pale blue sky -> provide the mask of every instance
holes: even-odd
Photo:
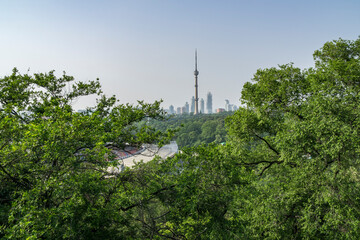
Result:
[[[24,74],[30,67],[30,72],[46,72],[54,69],[59,75],[64,71],[82,81],[99,78],[107,95],[115,95],[124,103],[133,103],[137,100],[153,101],[162,98],[166,109],[171,103],[176,107],[181,106],[194,95],[194,49],[198,48],[199,86],[199,97],[205,98],[208,91],[213,93],[214,108],[223,107],[227,98],[238,106],[242,85],[251,79],[257,68],[265,68],[292,62],[298,67],[307,68],[313,65],[312,53],[326,42],[339,38],[355,40],[360,34],[360,0],[316,1],[282,1],[202,0],[154,0],[100,1],[0,0],[0,76],[9,75],[13,67],[17,67]],[[92,97],[76,103],[75,108],[82,108],[95,103]]]

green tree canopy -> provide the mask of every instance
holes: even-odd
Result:
[[[198,122],[193,118],[183,125],[186,131],[177,136],[190,144],[194,141],[205,140],[209,142],[190,148],[183,148],[181,153],[165,161],[156,158],[146,164],[139,164],[120,173],[110,174],[105,168],[114,165],[111,153],[105,144],[110,142],[120,148],[128,144],[136,146],[146,142],[162,144],[172,137],[168,127],[148,118],[163,119],[158,102],[151,104],[140,102],[138,106],[117,105],[115,97],[100,97],[96,106],[83,113],[75,113],[70,104],[76,97],[101,92],[99,82],[75,83],[71,77],[56,78],[53,72],[31,76],[21,75],[15,70],[11,76],[0,79],[0,125],[0,187],[0,211],[1,237],[8,239],[166,239],[358,239],[360,235],[360,177],[359,147],[360,117],[360,38],[354,41],[340,39],[328,43],[314,53],[315,67],[301,70],[291,63],[257,71],[251,83],[246,83],[241,93],[242,107],[225,121],[228,132],[226,146],[218,145],[224,130],[220,120]]]
[[[127,222],[127,212],[142,201],[146,202],[146,192],[157,192],[155,188],[144,191],[142,197],[128,196],[132,191],[127,182],[136,182],[135,176],[125,172],[120,176],[107,172],[106,168],[118,164],[110,161],[113,157],[106,144],[110,143],[121,149],[126,145],[139,146],[144,143],[164,143],[171,137],[148,126],[139,127],[135,123],[147,118],[163,119],[164,115],[159,102],[152,104],[140,102],[137,106],[118,104],[115,97],[100,96],[96,106],[88,109],[82,113],[74,112],[71,104],[76,98],[92,94],[101,94],[99,81],[75,82],[73,78],[64,74],[58,78],[53,71],[45,74],[21,75],[15,68],[11,75],[0,79],[0,211],[1,237],[11,239],[101,239],[124,238],[128,232],[135,234],[131,222]]]
[[[250,224],[248,229],[253,237],[274,239],[280,238],[337,239],[358,238],[360,234],[358,226],[360,217],[358,196],[360,196],[359,187],[359,159],[360,69],[360,39],[353,41],[339,39],[325,44],[322,48],[314,53],[315,67],[303,70],[295,67],[291,64],[281,65],[277,68],[261,69],[254,75],[253,83],[246,83],[242,91],[242,100],[246,107],[242,108],[231,117],[228,122],[230,143],[228,147],[239,160],[240,165],[250,167],[259,175],[258,180],[251,184],[254,193],[250,196],[252,203],[246,206],[248,213],[244,215]]]
[[[154,120],[150,121],[144,121],[139,124],[147,124],[161,131],[170,130],[174,130],[174,140],[176,141],[180,148],[198,146],[202,144],[219,143],[225,142],[226,140],[225,118],[233,114],[233,112],[223,112],[225,113],[210,114],[186,115],[188,114],[171,116],[165,121]]]

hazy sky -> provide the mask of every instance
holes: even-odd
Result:
[[[360,34],[360,0],[310,0],[295,1],[289,0],[278,1],[238,0],[160,0],[76,1],[0,0],[0,77],[10,74],[13,67],[17,67],[24,74],[30,69],[30,73],[47,72],[54,69],[59,76],[63,71],[79,80],[84,81],[99,78],[106,94],[111,95],[115,94],[122,103],[134,103],[138,100],[152,101],[163,99],[165,109],[172,103],[175,107],[182,106],[194,96],[194,50],[198,48],[199,96],[205,99],[208,91],[213,93],[214,108],[224,107],[225,98],[238,105],[242,86],[245,82],[250,81],[257,68],[266,68],[292,62],[298,67],[305,68],[313,66],[312,53],[326,42],[339,38],[355,40]],[[93,97],[75,103],[76,109],[94,104]]]

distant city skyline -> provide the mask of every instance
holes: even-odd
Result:
[[[212,106],[212,96],[211,92],[208,92],[207,97],[206,112],[205,109],[205,102],[203,98],[200,99],[200,102],[199,113],[204,114],[209,114],[221,112],[227,112],[236,111],[238,108],[238,106],[234,104],[230,103],[229,99],[225,99],[225,103],[222,107],[214,108]],[[189,103],[187,102],[182,106],[176,106],[172,105],[168,106],[168,108],[164,107],[165,111],[169,114],[187,114],[191,113],[195,114],[195,98],[193,95],[190,102],[190,109],[189,107]],[[174,109],[178,109],[177,111]]]
[[[194,49],[198,54],[199,83],[198,96],[206,101],[206,93],[211,92],[213,96],[213,110],[224,107],[225,98],[239,107],[242,85],[250,80],[258,68],[268,68],[293,62],[295,67],[308,68],[314,65],[312,54],[326,42],[340,38],[353,40],[358,38],[360,26],[360,1],[356,0],[333,1],[329,0],[309,1],[266,0],[246,1],[231,0],[225,1],[204,0],[192,1],[188,0],[178,1],[143,0],[131,1],[62,1],[18,0],[16,1],[2,1],[0,11],[0,27],[1,31],[0,46],[0,77],[10,75],[13,67],[17,67],[22,74],[54,71],[57,76],[61,76],[64,71],[79,81],[93,80],[99,77],[104,93],[108,96],[115,95],[123,103],[136,104],[138,99],[148,102],[163,99],[162,107],[167,108],[171,105],[182,106],[194,96]],[[74,102],[75,109],[81,109],[95,104],[95,97],[91,96]]]

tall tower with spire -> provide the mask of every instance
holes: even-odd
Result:
[[[197,50],[195,50],[195,69],[194,73],[195,77],[195,110],[194,114],[198,114],[199,113],[198,102],[199,98],[198,97],[198,79],[199,71],[197,69]]]

